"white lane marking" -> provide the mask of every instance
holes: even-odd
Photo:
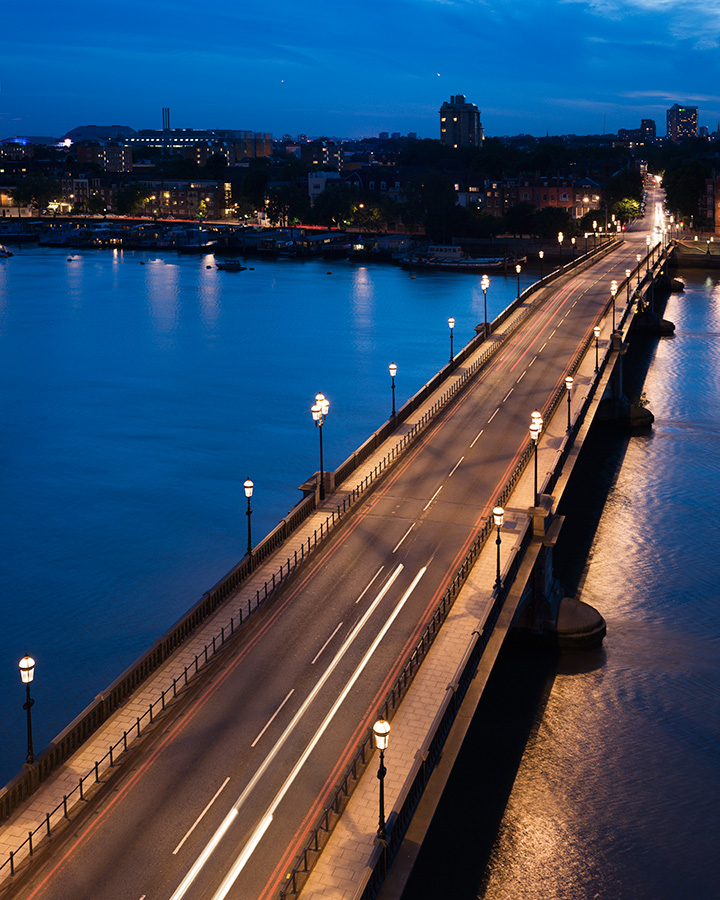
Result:
[[[427,511],[427,510],[436,498],[442,489],[443,485],[441,485],[430,499],[426,505],[423,509],[423,512]]]
[[[557,329],[554,329],[548,337],[548,341],[549,340],[555,335]]]
[[[275,719],[294,692],[292,688],[263,728],[251,745],[253,749],[265,732]]]
[[[450,473],[449,472],[448,478],[452,477],[452,476],[464,459],[463,455],[456,464]]]
[[[311,665],[314,665],[317,660],[321,655],[327,647],[342,626],[343,622],[341,621],[321,648],[311,662]]]
[[[533,357],[532,361],[528,364],[528,368],[533,365],[537,358],[537,356]]]
[[[272,802],[266,814],[250,840],[225,877],[218,890],[213,896],[211,900],[224,900],[250,857],[257,844],[272,820],[274,813],[317,744],[329,726],[347,696],[360,676],[427,569],[426,565],[420,570],[365,654],[354,673],[333,705],[310,742],[305,749]]]
[[[516,383],[517,384],[520,382],[525,375],[527,371],[527,368],[520,376],[517,380]]]
[[[480,437],[484,432],[483,428],[478,434],[473,441],[470,446],[470,448],[474,447],[475,444]]]
[[[540,353],[544,350],[547,345],[547,340],[540,349],[539,352]]]
[[[269,767],[300,721],[315,698],[337,667],[347,651],[404,568],[402,564],[398,565],[373,602],[346,639],[332,661],[271,750],[256,770],[252,778],[211,839],[172,895],[170,900],[180,900],[188,890],[218,844],[239,814],[240,810],[262,776]]]
[[[393,550],[392,553],[395,553],[401,545],[405,539],[410,533],[414,527],[414,522],[408,529]]]
[[[514,388],[511,388],[506,395],[503,400],[503,403],[507,401],[507,400],[513,392]]]
[[[177,854],[185,842],[189,837],[206,814],[231,778],[228,776],[216,792],[190,828],[182,839],[173,851],[173,855]]]
[[[498,407],[488,420],[488,424],[492,421],[499,411],[500,408]]]
[[[356,604],[359,603],[383,570],[385,566],[381,566],[377,573],[373,577],[367,586],[363,591],[356,601]]]

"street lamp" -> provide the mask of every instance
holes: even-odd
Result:
[[[315,398],[316,402],[311,409],[312,416],[316,426],[319,430],[320,464],[320,490],[319,495],[321,500],[325,500],[324,472],[323,461],[323,425],[329,410],[329,403],[322,393],[318,393]]]
[[[575,252],[576,238],[572,236],[571,240],[572,250],[572,255],[573,261],[575,258]]]
[[[497,529],[497,539],[496,537],[497,555],[496,580],[494,586],[494,588],[499,590],[502,586],[500,565],[500,555],[501,539],[500,532],[504,519],[504,509],[501,507],[495,507],[493,510],[493,518],[494,524]]]
[[[251,516],[252,514],[251,501],[254,485],[252,481],[248,478],[244,484],[244,490],[247,501],[247,508],[246,512],[248,525],[248,543],[247,550],[248,556],[252,554],[253,547],[252,547],[251,524]]]
[[[389,365],[389,371],[391,378],[392,404],[392,411],[391,415],[394,417],[396,415],[395,394],[395,378],[397,371],[397,366],[394,362]]]
[[[639,252],[637,255],[636,253],[637,271],[637,285],[639,289],[640,283],[640,269],[641,255]]]
[[[452,316],[448,319],[448,323],[450,331],[450,364],[454,369],[453,337],[453,331],[455,324],[455,320]]]
[[[651,240],[650,235],[647,235],[646,238],[647,258],[646,256],[646,273],[650,272],[649,271],[650,252],[650,248]]]
[[[592,224],[593,228],[594,242],[594,249],[596,249],[597,243],[597,222],[595,219]]]
[[[617,282],[618,281],[614,280],[611,282],[611,286],[610,290],[612,299],[612,332],[615,333],[615,298],[618,287]]]
[[[538,256],[539,254],[540,264],[540,281],[542,281],[543,277],[543,265],[544,251],[540,250]]]
[[[22,708],[27,711],[27,720],[28,750],[26,759],[31,765],[34,761],[32,733],[32,728],[31,709],[34,703],[34,699],[30,696],[30,684],[33,680],[34,674],[35,661],[26,654],[19,662],[22,683],[26,684],[26,701]]]
[[[520,264],[516,264],[515,268],[517,276],[517,294],[518,300],[520,295],[520,280],[521,266]]]
[[[558,239],[560,251],[560,267],[562,267],[562,247],[564,236],[562,231],[561,230],[558,234]]]
[[[631,270],[626,268],[625,273],[626,277],[627,299],[627,305],[629,305],[630,295],[630,282]]]
[[[599,370],[599,338],[601,329],[599,325],[595,325],[593,329],[595,340],[596,359],[595,372],[597,374]]]
[[[481,286],[484,296],[484,327],[485,325],[484,337],[487,337],[488,324],[487,315],[487,292],[490,282],[489,278],[485,273],[481,280]]]
[[[534,445],[534,504],[536,508],[539,502],[538,485],[538,448],[539,438],[543,422],[542,418],[538,412],[534,412],[531,417],[530,431],[530,435]]]
[[[565,384],[567,391],[568,422],[567,427],[567,431],[570,432],[571,430],[571,393],[573,385],[573,379],[570,375],[565,378]]]
[[[384,751],[387,749],[389,741],[390,725],[385,719],[379,719],[372,728],[375,747],[380,751],[380,758],[377,776],[379,780],[379,823],[377,831],[377,837],[381,840],[385,840],[386,836],[386,827],[384,809],[384,779],[387,771],[384,764]]]

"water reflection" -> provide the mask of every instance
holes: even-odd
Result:
[[[145,270],[145,287],[148,306],[151,321],[157,333],[166,336],[176,332],[180,310],[179,275],[178,267],[173,265],[166,265],[162,259],[155,259],[150,261]]]

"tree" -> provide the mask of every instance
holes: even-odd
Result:
[[[309,210],[309,197],[294,184],[282,184],[268,190],[266,207],[268,216],[272,222],[286,226],[302,220]]]
[[[228,165],[226,156],[222,153],[214,153],[207,161],[205,167],[208,174],[211,179],[220,180],[224,171]]]
[[[133,184],[129,184],[118,189],[115,196],[115,209],[118,214],[123,215],[133,215],[139,212],[144,204],[145,196],[143,189],[139,185]]]
[[[330,227],[343,227],[345,223],[350,221],[358,199],[358,191],[348,184],[334,184],[328,183],[322,192],[316,197],[311,214],[312,221]]]
[[[31,176],[22,180],[12,190],[13,199],[18,206],[31,206],[41,209],[47,208],[51,201],[60,199],[62,195],[59,183],[54,179],[41,176]]]
[[[666,192],[667,204],[672,211],[683,217],[694,217],[695,222],[699,225],[700,215],[700,199],[706,188],[706,179],[710,177],[711,167],[707,162],[697,159],[693,159],[666,170],[663,179],[663,186]]]
[[[548,238],[557,238],[558,233],[562,232],[566,235],[570,233],[572,226],[572,219],[570,214],[566,209],[555,207],[546,207],[535,213],[535,232],[538,236]]]
[[[506,230],[516,236],[527,234],[533,234],[535,226],[535,209],[532,204],[525,202],[521,202],[508,209],[504,217]]]

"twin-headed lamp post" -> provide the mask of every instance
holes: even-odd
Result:
[[[386,827],[384,807],[384,779],[387,771],[384,762],[384,751],[387,749],[389,741],[390,725],[386,720],[380,719],[374,724],[372,729],[375,746],[380,752],[380,758],[377,776],[379,780],[379,814],[377,836],[380,840],[385,840],[386,836]]]
[[[26,758],[27,762],[31,764],[34,762],[31,709],[34,703],[30,693],[30,685],[34,677],[34,672],[35,662],[27,653],[19,663],[22,683],[26,684],[26,701],[22,708],[27,711],[27,724],[28,750]]]
[[[389,371],[391,378],[392,404],[392,410],[391,415],[393,418],[396,414],[395,391],[395,378],[397,371],[397,366],[394,362],[389,365]]]
[[[320,464],[320,488],[319,495],[321,500],[325,499],[324,473],[323,456],[323,425],[329,410],[329,402],[322,393],[318,393],[315,399],[315,403],[311,408],[311,413],[316,426],[319,430]]]
[[[504,509],[498,506],[493,509],[493,521],[497,531],[496,543],[497,549],[496,579],[495,581],[494,588],[499,590],[502,587],[500,560],[501,537],[500,533],[504,520]]]
[[[248,555],[252,555],[253,549],[252,543],[251,520],[252,511],[251,504],[251,500],[253,493],[254,483],[248,478],[244,483],[244,490],[247,501],[247,508],[246,512],[248,525],[248,540],[247,551]]]

